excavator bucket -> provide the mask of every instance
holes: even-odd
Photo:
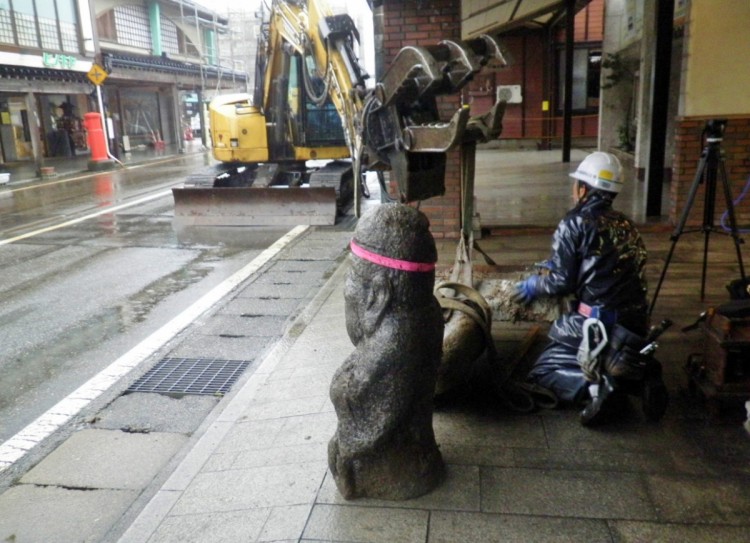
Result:
[[[336,192],[333,187],[294,187],[272,188],[237,187],[214,189],[184,187],[173,189],[175,205],[175,225],[180,226],[231,226],[264,225],[292,226],[297,225],[334,225],[337,213]]]
[[[495,40],[486,35],[468,42],[443,41],[432,47],[406,46],[397,55],[366,101],[362,113],[363,139],[367,148],[368,162],[384,164],[390,167],[398,186],[400,200],[406,202],[422,200],[443,194],[447,151],[465,144],[492,140],[500,134],[504,104],[496,105],[489,114],[470,118],[468,106],[457,109],[449,122],[442,121],[436,98],[441,95],[458,93],[484,67],[498,68],[507,65],[503,53]]]

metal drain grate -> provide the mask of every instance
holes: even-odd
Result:
[[[250,361],[210,359],[164,358],[145,374],[131,385],[126,392],[151,392],[171,394],[188,394],[203,395],[226,394],[242,372],[250,365]]]

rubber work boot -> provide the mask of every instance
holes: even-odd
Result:
[[[589,387],[592,399],[580,413],[580,421],[583,426],[589,427],[599,425],[609,417],[610,413],[611,396],[613,395],[614,389],[607,376],[603,376],[599,384],[594,384]]]
[[[664,415],[667,409],[669,402],[669,396],[668,391],[663,381],[661,364],[654,359],[649,366],[643,382],[642,395],[642,409],[647,420],[651,422],[658,422]]]

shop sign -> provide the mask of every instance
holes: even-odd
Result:
[[[77,61],[76,57],[68,55],[58,54],[43,52],[42,56],[42,60],[45,67],[56,68],[72,69]]]

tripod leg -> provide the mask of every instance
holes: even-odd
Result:
[[[660,277],[656,287],[648,313],[651,315],[652,313],[657,299],[669,265],[673,255],[675,248],[677,242],[679,238],[679,234],[672,235],[672,243],[660,275]]]
[[[703,301],[705,296],[705,288],[707,269],[707,259],[709,243],[709,238],[711,230],[710,228],[704,228],[704,246],[703,255],[702,272],[701,281],[700,300]]]
[[[743,261],[741,253],[740,244],[744,242],[739,236],[735,218],[734,205],[732,200],[724,163],[723,160],[720,164],[720,170],[722,177],[728,215],[730,223],[731,234],[733,238],[735,246],[741,277],[743,280],[746,278]]]
[[[679,222],[671,236],[672,244],[660,275],[649,310],[649,315],[652,313],[663,282],[674,252],[676,244],[684,230],[689,214],[694,202],[698,187],[702,181],[706,165],[707,156],[708,152],[705,149],[701,155],[694,179],[692,184]]]

